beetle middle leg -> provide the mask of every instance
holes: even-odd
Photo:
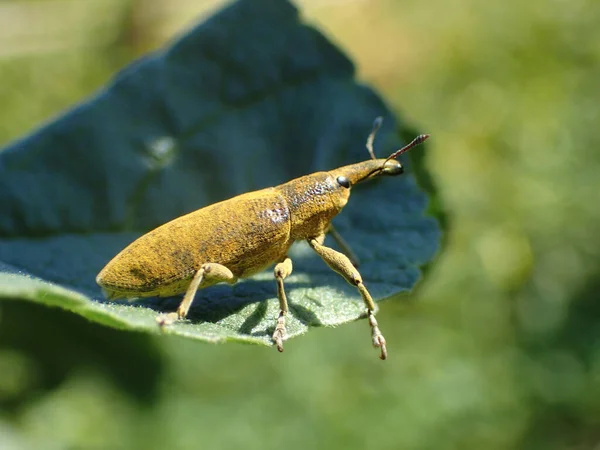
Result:
[[[375,305],[371,296],[364,285],[360,274],[346,255],[323,245],[325,234],[314,238],[308,239],[308,243],[330,268],[345,278],[347,282],[357,287],[362,297],[367,309],[367,314],[372,333],[372,340],[373,346],[381,349],[380,359],[387,359],[386,341],[379,329],[378,324],[374,316],[375,310]]]
[[[198,289],[204,285],[210,285],[221,282],[226,282],[232,284],[238,280],[227,267],[217,263],[204,263],[195,274],[176,312],[161,315],[157,317],[157,321],[160,326],[168,325],[179,319],[184,319],[187,315]]]
[[[282,261],[277,264],[274,269],[274,273],[277,284],[277,290],[280,307],[280,312],[278,318],[276,327],[272,338],[276,345],[279,352],[283,352],[283,342],[286,338],[285,320],[288,312],[288,308],[287,299],[284,288],[283,280],[292,273],[292,262],[290,258],[286,256]]]

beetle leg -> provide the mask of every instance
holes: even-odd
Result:
[[[308,239],[308,243],[330,268],[345,278],[347,282],[357,287],[362,297],[367,309],[367,314],[372,333],[372,340],[373,346],[381,349],[380,359],[386,359],[387,355],[386,342],[379,328],[374,315],[375,311],[375,305],[371,296],[364,285],[360,274],[347,256],[342,253],[322,245],[323,239],[322,235],[315,238]]]
[[[157,317],[157,321],[160,326],[169,325],[178,319],[184,319],[188,313],[197,291],[203,284],[213,284],[221,282],[226,282],[232,284],[238,280],[229,269],[221,264],[213,263],[204,263],[195,274],[178,308],[176,313],[163,314]]]
[[[358,268],[360,263],[359,259],[347,242],[339,233],[331,223],[327,232],[332,236],[335,241],[337,245],[340,249],[349,259],[354,267]]]
[[[288,312],[288,308],[287,299],[284,288],[283,280],[292,273],[292,262],[290,258],[286,256],[283,260],[277,264],[274,269],[274,273],[277,284],[277,290],[280,307],[280,312],[277,320],[277,324],[272,338],[276,345],[279,352],[283,352],[283,342],[286,338],[285,320]]]

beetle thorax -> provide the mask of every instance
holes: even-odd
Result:
[[[299,240],[318,236],[326,231],[332,219],[338,214],[348,201],[349,189],[342,188],[328,172],[319,172],[290,181],[277,187],[287,202],[291,218],[291,239]]]

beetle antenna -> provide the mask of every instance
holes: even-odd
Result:
[[[386,157],[386,162],[389,160],[394,159],[400,155],[406,152],[412,148],[416,146],[421,144],[431,136],[428,134],[422,134],[420,135],[419,135],[408,144],[393,153],[387,158]]]
[[[373,148],[374,139],[377,132],[380,128],[384,119],[381,115],[374,120],[373,124],[372,129],[369,135],[366,143],[366,147],[372,159],[376,159]]]

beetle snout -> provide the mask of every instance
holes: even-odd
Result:
[[[403,167],[400,162],[394,159],[390,159],[385,162],[382,169],[382,175],[395,176],[402,174],[404,170]]]

